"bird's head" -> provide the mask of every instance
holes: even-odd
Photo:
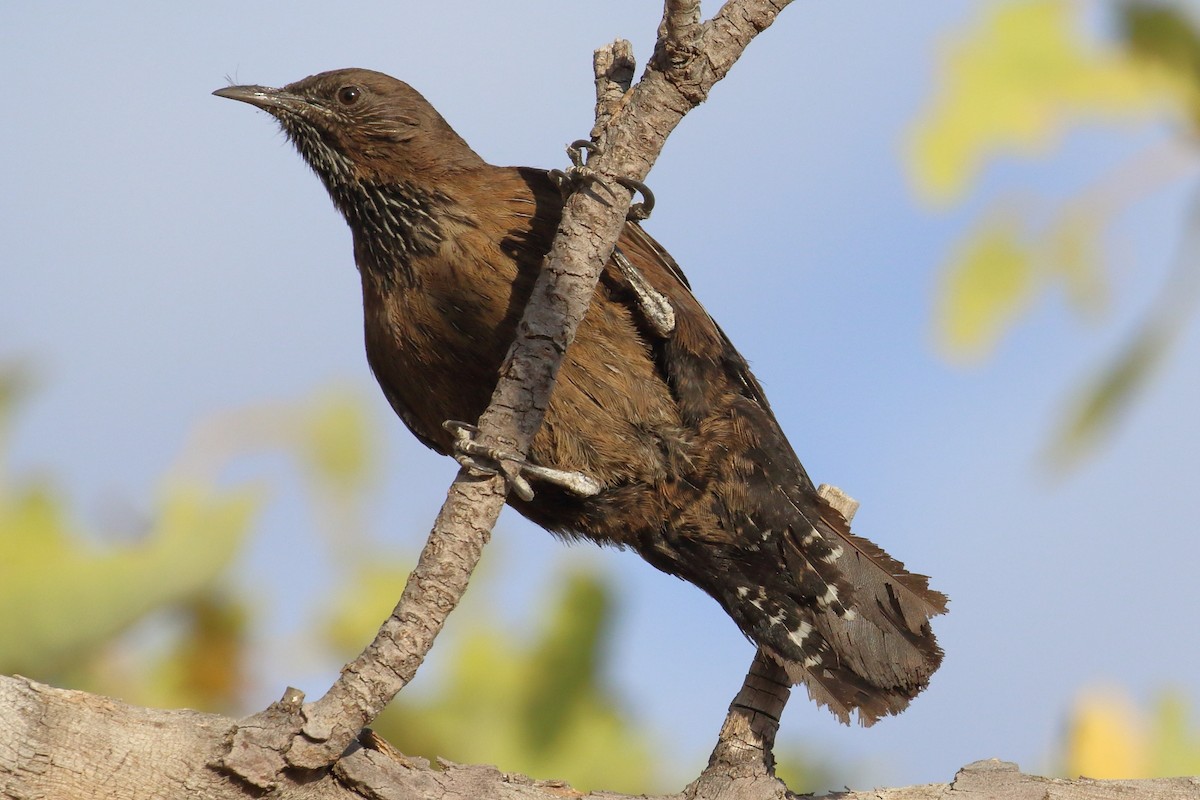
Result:
[[[213,94],[248,103],[271,113],[308,163],[331,189],[350,181],[389,183],[393,180],[420,181],[421,176],[434,179],[452,171],[484,163],[424,97],[406,83],[381,73],[360,69],[344,69],[317,74],[278,89],[253,85],[224,87]]]

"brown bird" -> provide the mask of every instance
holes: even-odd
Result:
[[[820,497],[785,436],[747,363],[691,293],[690,286],[671,256],[635,222],[626,226],[565,360],[529,456],[537,494],[528,499],[510,495],[509,503],[528,518],[562,537],[633,549],[656,568],[695,584],[720,603],[740,629],[845,723],[856,710],[863,725],[903,709],[926,685],[943,658],[928,621],[945,610],[947,599],[872,543],[851,533],[845,519]],[[349,225],[362,284],[367,358],[390,405],[421,442],[443,454],[456,453],[455,435],[442,422],[479,419],[489,400],[520,316],[553,238],[564,204],[559,188],[546,170],[492,166],[481,159],[422,96],[405,83],[376,72],[354,69],[322,73],[281,88],[233,86],[214,93],[257,106],[273,115],[319,178]],[[645,308],[646,297],[665,299],[674,315],[674,327],[654,324]],[[572,475],[593,484],[583,490],[563,477]]]

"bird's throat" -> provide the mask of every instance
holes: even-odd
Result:
[[[413,258],[434,253],[445,237],[439,218],[449,200],[438,193],[428,193],[406,183],[381,184],[359,180],[328,187],[335,204],[342,213],[353,232],[358,265],[361,270],[368,270],[386,286],[414,283]]]

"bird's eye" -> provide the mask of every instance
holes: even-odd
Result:
[[[343,105],[349,106],[354,104],[361,98],[361,90],[355,86],[344,86],[337,91],[337,100]]]

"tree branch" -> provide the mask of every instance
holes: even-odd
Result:
[[[143,709],[92,694],[50,687],[24,678],[0,677],[0,798],[71,798],[75,800],[108,800],[113,797],[186,797],[190,800],[245,800],[263,795],[260,790],[224,778],[208,766],[225,749],[238,720],[186,710]],[[363,731],[332,770],[312,775],[282,795],[297,800],[448,800],[459,798],[497,798],[503,800],[560,800],[583,795],[560,781],[539,781],[486,766],[465,766],[443,761],[435,769],[422,759],[405,757],[369,731]],[[1015,765],[993,760],[964,766],[951,783],[833,794],[830,800],[1074,800],[1191,800],[1200,794],[1200,778],[1184,778],[1130,781],[1058,780],[1021,774]],[[751,793],[740,790],[722,795],[725,800],[792,797]],[[587,795],[590,800],[634,800],[622,795],[598,791]],[[658,795],[641,800],[684,800],[682,795]]]

